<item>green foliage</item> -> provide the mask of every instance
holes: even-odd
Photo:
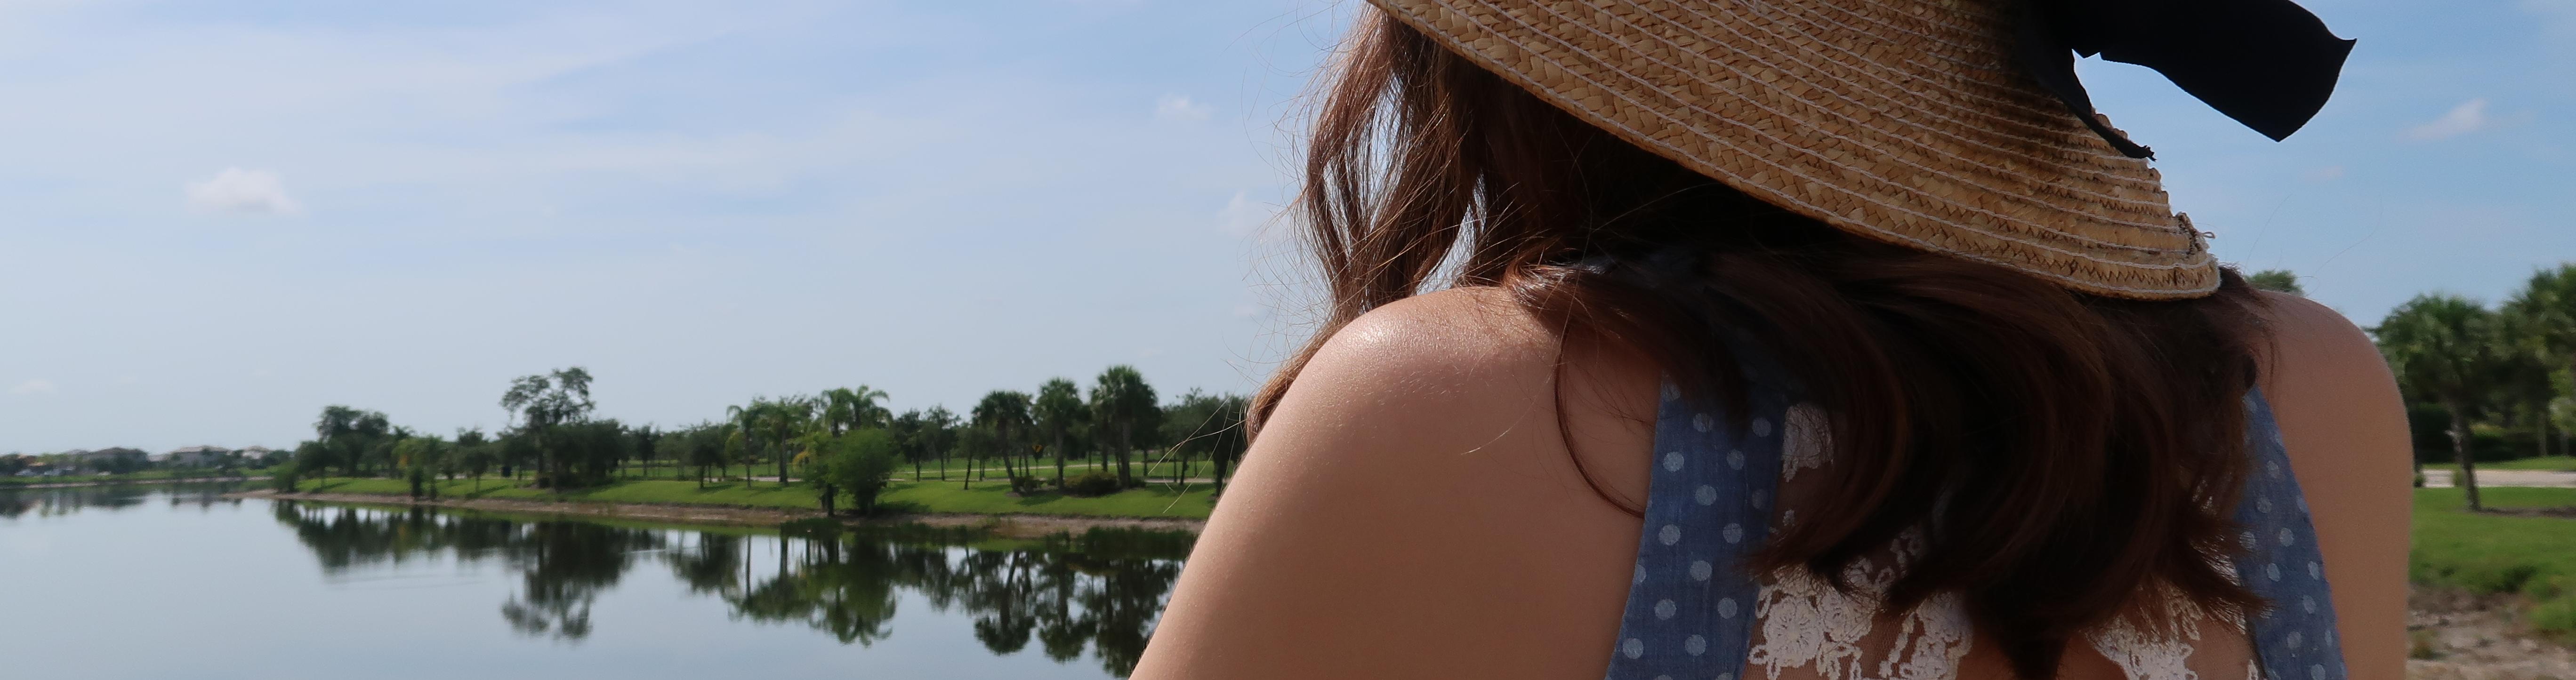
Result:
[[[458,429],[453,456],[456,469],[477,481],[499,463],[499,446],[493,442],[479,429]]]
[[[500,405],[519,419],[522,426],[540,430],[548,426],[585,420],[595,407],[588,390],[593,379],[583,367],[552,370],[549,374],[525,376],[515,379],[500,401]]]
[[[1106,471],[1092,471],[1072,478],[1065,484],[1065,489],[1068,494],[1083,497],[1098,497],[1116,493],[1124,487],[1117,475]]]
[[[2502,340],[2496,315],[2474,301],[2454,295],[2424,293],[2393,309],[2373,332],[2402,389],[2411,399],[2439,404],[2447,413],[2455,459],[2466,467],[2472,458],[2470,422],[2491,408],[2492,388],[2509,377],[2511,346]],[[2481,499],[2473,474],[2462,474],[2460,481],[2469,508],[2478,509]]]
[[[849,495],[862,516],[873,514],[879,496],[889,483],[899,455],[892,435],[882,428],[857,429],[835,440],[818,478],[825,482],[824,486]]]
[[[1067,378],[1053,378],[1042,384],[1033,399],[1031,406],[1031,414],[1048,447],[1057,460],[1060,478],[1064,459],[1073,452],[1068,450],[1073,433],[1087,421],[1089,415],[1079,387]]]
[[[820,420],[828,426],[831,433],[838,434],[864,427],[886,427],[894,416],[880,403],[889,396],[886,392],[863,385],[856,388],[837,388],[825,391],[821,396]]]
[[[2274,269],[2258,271],[2245,277],[2248,284],[2257,289],[2286,293],[2294,295],[2306,296],[2296,274],[2287,270]]]
[[[1224,476],[1230,463],[1240,457],[1249,444],[1245,423],[1249,400],[1240,395],[1211,395],[1193,388],[1165,412],[1164,437],[1182,462],[1194,459],[1212,461],[1216,486],[1221,490]]]
[[[1029,433],[1034,427],[1031,411],[1031,397],[1028,393],[1006,390],[996,390],[986,394],[971,411],[972,422],[976,428],[990,433],[987,450],[980,452],[989,457],[998,457],[1003,461],[1007,475],[1016,481],[1028,472],[1017,467],[1013,462],[1029,452],[1026,447]]]
[[[1060,494],[1014,495],[1000,482],[977,483],[963,489],[954,484],[935,482],[890,482],[878,496],[879,509],[919,513],[1010,514],[1205,519],[1214,506],[1208,490],[1175,491],[1167,487],[1133,489],[1098,497],[1080,497]],[[489,484],[478,490],[464,480],[433,480],[441,496],[463,499],[501,499],[562,502],[665,504],[798,510],[819,510],[819,504],[811,484],[782,487],[765,483],[747,486],[738,482],[710,483],[701,488],[691,481],[630,480],[559,493],[530,487]],[[325,480],[305,479],[299,488],[306,492],[400,496],[409,493],[404,480],[364,478],[334,478]]]
[[[594,417],[591,374],[578,366],[514,379],[499,402],[511,414],[511,427],[494,433],[460,429],[452,441],[391,425],[385,414],[337,405],[326,407],[314,425],[316,436],[285,456],[285,487],[335,477],[330,490],[357,493],[381,480],[391,493],[499,498],[550,497],[624,501],[636,490],[620,480],[668,473],[697,489],[690,499],[771,507],[829,506],[844,498],[856,499],[862,512],[872,510],[886,493],[922,494],[915,485],[891,486],[896,467],[911,462],[916,482],[928,476],[923,463],[936,458],[946,480],[952,453],[969,458],[960,494],[1000,493],[1042,505],[1070,501],[1037,475],[1040,457],[1054,452],[1058,482],[1068,467],[1117,467],[1092,474],[1083,493],[1106,498],[1134,485],[1133,455],[1172,441],[1183,456],[1151,456],[1145,470],[1188,479],[1203,478],[1240,454],[1242,397],[1190,392],[1167,415],[1154,390],[1133,367],[1113,365],[1087,393],[1068,379],[1049,380],[1035,392],[992,390],[962,419],[940,405],[894,415],[882,405],[887,393],[862,385],[809,396],[765,397],[727,408],[726,420],[667,430]],[[757,462],[778,465],[780,490],[791,489],[805,501],[750,494],[750,483],[708,483],[732,477],[728,466],[741,465],[746,480]],[[1068,465],[1067,458],[1090,450],[1103,459]],[[1008,474],[1007,485],[981,484],[989,471]],[[486,487],[482,476],[496,470],[507,482]]]
[[[1117,460],[1122,487],[1133,482],[1128,463],[1134,451],[1141,447],[1153,447],[1162,414],[1155,392],[1136,369],[1127,365],[1116,365],[1105,370],[1096,379],[1090,395],[1090,411],[1106,447]]]

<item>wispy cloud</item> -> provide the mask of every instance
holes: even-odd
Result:
[[[2343,165],[2328,165],[2310,170],[2301,175],[2305,179],[2314,182],[2326,182],[2341,178],[2347,173]]]
[[[237,168],[225,168],[209,179],[188,183],[184,189],[191,209],[215,213],[252,215],[287,215],[301,212],[301,206],[286,191],[281,180],[273,173],[260,170],[248,170]]]
[[[1260,236],[1278,216],[1279,210],[1277,206],[1253,199],[1250,191],[1237,191],[1230,199],[1219,215],[1220,225],[1225,233],[1240,237]]]
[[[8,389],[11,394],[21,396],[52,392],[56,390],[57,386],[49,380],[40,378],[27,380]]]
[[[2486,113],[2488,101],[2482,97],[2468,100],[2454,107],[2438,119],[2409,129],[2407,136],[2412,139],[2423,141],[2444,139],[2471,133],[2486,128],[2491,122]]]
[[[1156,103],[1155,118],[1165,120],[1202,121],[1211,118],[1215,110],[1212,105],[1196,101],[1186,95],[1171,94],[1161,97]]]

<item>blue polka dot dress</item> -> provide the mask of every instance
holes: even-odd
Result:
[[[1631,588],[1607,676],[1611,680],[1739,680],[1753,654],[1762,583],[1740,565],[1770,534],[1776,514],[1771,506],[1784,471],[1816,464],[1796,447],[1784,446],[1794,409],[1781,395],[1756,389],[1749,402],[1750,418],[1734,418],[1684,398],[1667,385],[1658,419],[1652,480]],[[2233,566],[2240,580],[2273,605],[2247,621],[2253,655],[2251,673],[2270,680],[2340,680],[2346,676],[2327,580],[2307,506],[2291,472],[2275,421],[2260,393],[2247,395],[2249,454],[2256,459],[2237,517],[2247,551]]]

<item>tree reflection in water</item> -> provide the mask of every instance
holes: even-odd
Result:
[[[219,506],[238,506],[243,500],[223,496],[242,487],[237,483],[211,482],[182,484],[143,484],[42,488],[13,488],[0,486],[0,519],[12,519],[28,515],[39,517],[63,516],[90,509],[119,510],[141,506],[153,494],[167,495],[170,508],[194,507],[204,511]]]
[[[1003,543],[975,531],[918,527],[871,528],[852,535],[832,529],[748,535],[738,530],[653,530],[575,521],[524,521],[419,509],[379,509],[277,502],[274,514],[313,553],[327,575],[345,576],[358,569],[432,559],[499,564],[521,576],[520,590],[501,605],[503,620],[520,634],[578,643],[592,631],[591,604],[640,561],[659,561],[690,593],[723,599],[735,619],[774,625],[802,625],[862,647],[891,638],[900,591],[916,592],[935,612],[961,611],[973,618],[974,637],[997,656],[1020,653],[1034,640],[1042,654],[1059,663],[1075,661],[1091,648],[1104,669],[1123,678],[1133,669],[1193,537],[1184,534],[1111,530]]]

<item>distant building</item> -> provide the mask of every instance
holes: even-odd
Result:
[[[173,467],[184,468],[198,468],[217,467],[228,461],[235,452],[231,449],[214,446],[194,446],[177,449],[157,457],[156,462]]]

